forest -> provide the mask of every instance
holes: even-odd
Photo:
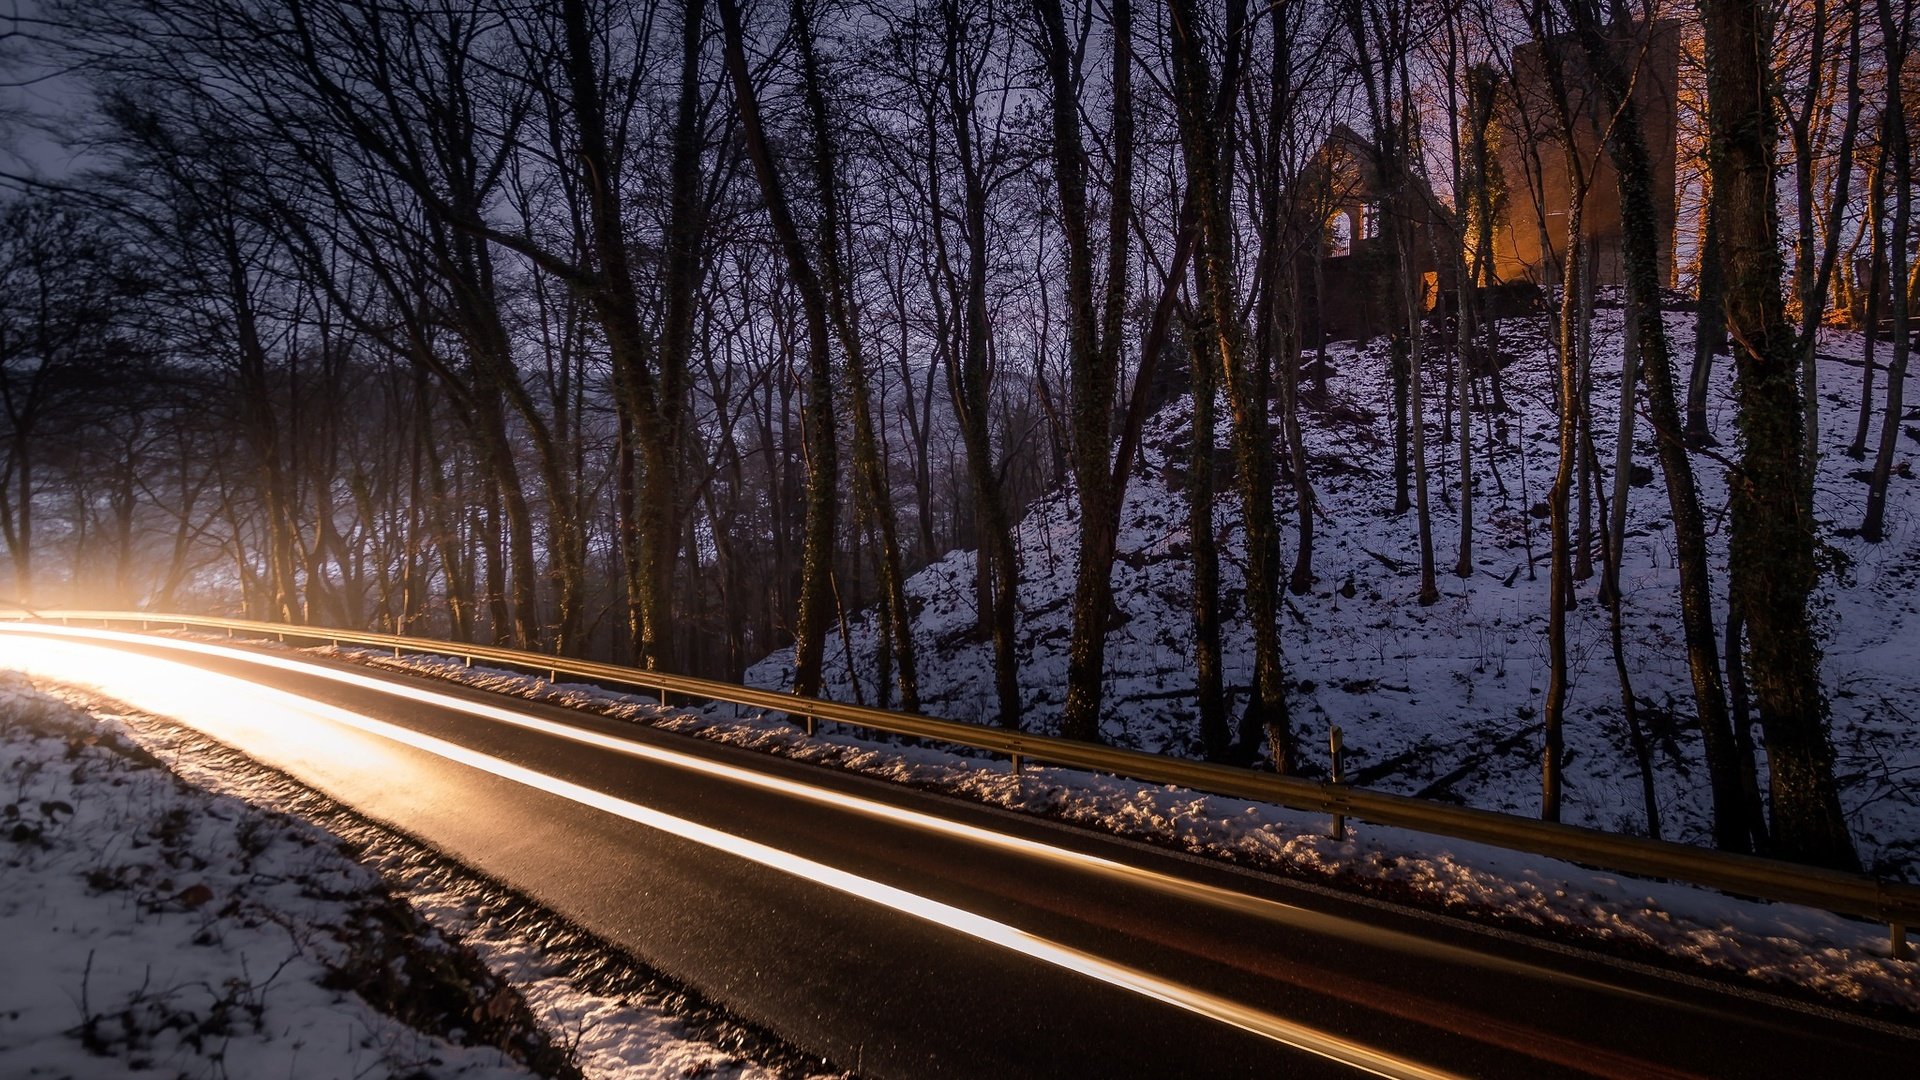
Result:
[[[1537,667],[1499,722],[1528,771],[1526,812],[1563,819],[1571,730],[1617,725],[1598,746],[1634,773],[1632,813],[1569,819],[1661,835],[1660,804],[1691,799],[1701,843],[1856,870],[1859,800],[1918,802],[1897,760],[1878,796],[1844,794],[1831,657],[1848,619],[1920,629],[1857,599],[1863,559],[1887,571],[1876,596],[1915,594],[1909,374],[1915,294],[1913,0],[1277,0],[54,0],[0,22],[10,86],[59,80],[58,106],[0,116],[13,138],[61,148],[61,171],[16,153],[0,169],[0,598],[21,606],[193,611],[513,645],[1089,739],[1124,740],[1143,700],[1174,729],[1149,748],[1307,776],[1325,772],[1319,696],[1351,660],[1327,653],[1333,611],[1450,612],[1446,635],[1500,635]],[[1147,644],[1176,684],[1124,698],[1147,576],[1161,624]],[[1441,729],[1461,686],[1406,664],[1407,705]],[[1902,637],[1877,654],[1886,699],[1909,707],[1917,645]],[[1497,593],[1513,616],[1494,630],[1479,599]]]

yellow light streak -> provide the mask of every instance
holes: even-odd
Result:
[[[139,705],[143,699],[191,694],[197,702],[180,701],[167,711],[190,723],[195,708],[266,710],[279,716],[257,716],[284,732],[286,720],[302,718],[328,720],[835,890],[1375,1076],[1409,1080],[1440,1080],[1453,1074],[1059,943],[1000,921],[761,843],[345,709],[188,665],[111,653],[85,668],[86,657],[33,649],[16,637],[0,655],[0,663],[95,687]],[[333,679],[542,731],[625,752],[646,747],[433,692],[278,657],[203,643],[77,628],[0,626],[0,630],[121,644],[163,645],[186,652],[226,657]],[[688,758],[689,763],[714,766],[717,775],[773,780],[730,767]],[[942,825],[940,819],[875,803],[873,807]],[[1052,852],[1043,846],[1009,837],[1002,839]]]
[[[1494,956],[1401,931],[1370,926],[1347,918],[1192,880],[858,796],[766,774],[694,755],[550,720],[506,707],[473,701],[427,688],[284,656],[187,639],[167,638],[98,629],[0,623],[0,631],[49,634],[76,639],[161,647],[244,662],[367,689],[687,771],[694,772],[856,814],[999,849],[1280,924],[1383,949],[1691,1009],[1708,1010],[1647,991],[1626,988],[1518,960]]]
[[[1058,847],[868,798],[831,790],[624,738],[433,690],[279,655],[180,638],[165,638],[75,626],[0,625],[0,629],[189,651],[338,682],[513,726],[693,773],[705,774],[768,792],[1007,851],[1177,897],[1334,938],[1442,961],[1662,1003],[1668,1006],[1707,1012],[1689,1002],[1486,953],[1294,905],[1123,863],[1066,847]]]

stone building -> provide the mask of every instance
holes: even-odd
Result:
[[[1495,214],[1493,279],[1504,303],[1514,303],[1511,290],[1552,287],[1561,278],[1570,192],[1562,119],[1550,88],[1547,61],[1551,54],[1561,65],[1574,119],[1572,141],[1589,181],[1581,218],[1596,285],[1623,284],[1622,228],[1617,176],[1602,140],[1609,121],[1582,46],[1570,35],[1523,45],[1514,52],[1514,82],[1497,112],[1494,154],[1502,196]],[[1300,177],[1294,203],[1300,235],[1321,237],[1319,250],[1300,257],[1301,325],[1304,342],[1371,337],[1394,329],[1397,307],[1387,272],[1387,222],[1410,219],[1411,255],[1423,286],[1418,301],[1423,315],[1451,303],[1455,288],[1455,249],[1466,241],[1453,214],[1416,173],[1396,193],[1385,190],[1369,140],[1345,125],[1337,125]],[[1661,280],[1671,281],[1676,204],[1676,124],[1680,23],[1675,19],[1611,30],[1610,39],[1631,91],[1651,160]]]
[[[1429,313],[1454,286],[1453,259],[1444,256],[1460,241],[1450,214],[1420,177],[1411,173],[1397,197],[1382,184],[1369,141],[1345,125],[1337,125],[1299,180],[1301,197],[1295,207],[1321,222],[1322,249],[1317,260],[1310,253],[1301,260],[1301,325],[1304,342],[1375,336],[1392,330],[1397,308],[1389,275],[1391,231],[1383,227],[1397,217],[1411,220],[1412,258],[1422,283],[1421,314]]]
[[[1560,62],[1574,120],[1573,142],[1579,160],[1591,179],[1582,212],[1582,229],[1591,255],[1596,285],[1607,286],[1624,283],[1617,175],[1602,140],[1610,118],[1584,50],[1571,34],[1542,42],[1530,42],[1514,50],[1514,86],[1497,115],[1497,154],[1506,203],[1494,236],[1495,274],[1503,282],[1529,281],[1544,288],[1560,280],[1565,251],[1566,222],[1571,198],[1563,122],[1549,86],[1548,55]],[[1631,84],[1631,95],[1651,160],[1662,283],[1672,280],[1676,195],[1676,114],[1681,24],[1675,19],[1615,28],[1610,34],[1614,54]]]

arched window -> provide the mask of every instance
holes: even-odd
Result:
[[[1332,217],[1326,227],[1327,251],[1328,257],[1343,257],[1352,254],[1353,226],[1348,211],[1343,210]]]

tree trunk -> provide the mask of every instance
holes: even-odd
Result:
[[[1188,486],[1188,527],[1191,549],[1192,582],[1191,607],[1194,635],[1193,665],[1196,678],[1196,697],[1201,743],[1208,761],[1226,761],[1231,747],[1222,671],[1218,557],[1214,524],[1215,498],[1214,469],[1215,464],[1217,335],[1212,333],[1207,316],[1194,312],[1189,333],[1192,402],[1192,420]]]
[[[1290,257],[1276,261],[1268,327],[1273,339],[1282,408],[1282,421],[1287,442],[1295,495],[1298,544],[1288,586],[1291,595],[1305,596],[1312,588],[1316,501],[1300,415],[1300,345],[1297,324],[1298,292],[1296,267]]]
[[[724,33],[724,49],[744,140],[773,228],[790,275],[801,298],[808,345],[808,363],[803,431],[807,471],[807,493],[800,590],[793,627],[795,655],[794,693],[807,697],[817,696],[821,686],[823,645],[833,613],[833,558],[838,509],[838,453],[831,357],[828,300],[797,227],[761,119],[757,93],[745,55],[742,25],[735,0],[717,0]],[[789,14],[799,13],[798,0]]]
[[[1592,499],[1595,477],[1590,465],[1593,459],[1591,403],[1592,387],[1593,312],[1595,308],[1598,262],[1596,249],[1590,243],[1584,246],[1587,259],[1579,279],[1576,350],[1577,390],[1575,401],[1578,445],[1578,508],[1576,537],[1573,543],[1573,581],[1585,581],[1593,577],[1593,510]]]
[[[1813,343],[1826,292],[1825,281],[1816,282],[1814,161],[1815,153],[1814,113],[1821,106],[1825,74],[1829,14],[1826,0],[1811,0],[1808,35],[1810,53],[1801,107],[1797,113],[1780,103],[1792,151],[1796,228],[1793,288],[1801,305],[1802,325],[1799,383],[1802,395],[1802,462],[1801,495],[1811,516],[1813,487],[1819,449],[1819,403],[1817,373]],[[1851,156],[1851,146],[1842,145],[1842,154]]]
[[[278,420],[275,416],[267,380],[267,354],[249,292],[245,268],[236,245],[229,236],[227,249],[229,286],[235,313],[235,332],[240,355],[239,389],[242,432],[258,472],[263,504],[270,620],[293,623],[302,621],[295,563],[297,543],[292,504],[282,460]],[[29,536],[30,506],[21,506],[22,536]],[[29,473],[22,469],[23,486]],[[22,543],[22,550],[30,549],[30,543]]]
[[[33,601],[34,585],[32,563],[33,506],[34,486],[33,476],[34,442],[30,429],[20,429],[13,440],[12,463],[18,488],[18,508],[14,515],[15,523],[10,536],[15,579],[14,588],[19,604],[30,605]]]
[[[1425,338],[1422,330],[1423,284],[1413,270],[1411,240],[1414,224],[1409,220],[1395,230],[1402,251],[1398,261],[1403,268],[1402,289],[1408,320],[1406,331],[1408,339],[1408,379],[1411,391],[1411,444],[1417,541],[1420,565],[1420,582],[1417,601],[1423,607],[1437,603],[1439,596],[1430,508],[1425,423],[1424,385]]]
[[[1866,225],[1869,238],[1869,265],[1867,293],[1864,303],[1863,356],[1864,367],[1861,397],[1853,440],[1847,452],[1855,460],[1863,460],[1873,412],[1873,390],[1876,367],[1876,350],[1882,296],[1888,292],[1888,271],[1883,229],[1885,209],[1884,182],[1888,160],[1883,148],[1868,170]],[[1882,127],[1881,146],[1886,146],[1886,133]]]
[[[1245,602],[1255,637],[1255,684],[1241,723],[1239,756],[1253,760],[1260,742],[1266,742],[1275,770],[1286,774],[1294,769],[1291,723],[1288,715],[1278,628],[1279,588],[1279,542],[1274,510],[1274,473],[1267,369],[1253,357],[1240,317],[1231,205],[1232,191],[1230,139],[1221,137],[1232,113],[1217,106],[1213,74],[1198,37],[1197,12],[1193,0],[1171,0],[1168,25],[1188,192],[1198,229],[1196,269],[1203,328],[1212,339],[1210,349],[1195,354],[1193,364],[1220,363],[1229,406],[1246,544]],[[1195,430],[1197,444],[1211,433]],[[1231,85],[1220,97],[1232,101]]]
[[[1065,247],[1072,451],[1080,515],[1080,547],[1076,575],[1062,736],[1097,742],[1105,671],[1105,644],[1113,608],[1111,570],[1117,544],[1120,495],[1110,460],[1112,433],[1128,275],[1133,139],[1131,0],[1118,0],[1112,7],[1111,90],[1114,104],[1107,148],[1113,164],[1110,184],[1104,295],[1096,295],[1088,181],[1088,153],[1081,129],[1079,54],[1069,37],[1060,0],[1034,0],[1048,99],[1050,142]]]
[[[1847,870],[1859,866],[1839,800],[1819,672],[1819,653],[1807,604],[1817,578],[1813,525],[1799,496],[1803,447],[1795,336],[1782,303],[1773,163],[1777,130],[1769,94],[1773,34],[1766,10],[1741,0],[1701,0],[1706,39],[1712,183],[1726,277],[1726,306],[1735,352],[1741,435],[1738,472],[1731,478],[1731,589],[1747,620],[1749,689],[1767,737],[1776,855]]]
[[[637,640],[640,665],[651,668],[672,666],[672,572],[679,555],[681,504],[681,426],[698,262],[699,210],[698,56],[701,45],[701,0],[690,0],[683,13],[680,84],[674,133],[673,190],[667,237],[668,256],[662,284],[668,304],[659,349],[648,349],[627,235],[621,176],[623,161],[615,146],[586,0],[562,0],[563,47],[562,64],[569,110],[578,130],[577,152],[587,205],[579,243],[592,258],[595,273],[580,279],[599,323],[620,392],[615,404],[630,421],[640,467],[639,490],[631,524],[622,528],[622,538],[641,549],[626,561],[640,570],[627,581],[629,620],[637,609],[640,625],[630,629]]]
[[[1894,193],[1890,240],[1885,247],[1888,252],[1892,332],[1887,377],[1886,404],[1860,532],[1863,538],[1876,543],[1884,539],[1887,492],[1904,410],[1903,393],[1913,334],[1910,306],[1909,249],[1912,233],[1913,165],[1901,78],[1907,57],[1905,48],[1888,48],[1885,117],[1886,146],[1883,151]],[[1911,6],[1897,23],[1889,0],[1878,0],[1883,39],[1905,41],[1910,32]]]
[[[1709,430],[1706,407],[1714,355],[1726,351],[1726,327],[1724,305],[1724,277],[1718,226],[1711,199],[1709,197],[1697,288],[1694,359],[1690,378],[1684,436],[1688,446],[1698,448],[1718,445]]]
[[[1630,349],[1624,365],[1610,565],[1619,566],[1624,540],[1626,477],[1630,464],[1636,374],[1644,371],[1648,404],[1674,525],[1682,619],[1689,666],[1713,791],[1716,843],[1725,850],[1750,851],[1752,833],[1744,808],[1732,729],[1727,716],[1716,645],[1704,519],[1677,409],[1671,352],[1659,303],[1658,225],[1654,207],[1652,168],[1636,108],[1628,89],[1630,82],[1601,31],[1598,14],[1582,2],[1573,5],[1583,47],[1614,121],[1608,147],[1616,172],[1621,210],[1622,251],[1627,281]],[[1618,606],[1616,568],[1610,602]]]
[[[820,283],[826,294],[827,309],[845,358],[851,394],[854,468],[863,501],[879,534],[881,581],[899,684],[901,710],[918,713],[920,702],[912,619],[904,589],[905,576],[888,470],[877,439],[872,407],[870,378],[856,321],[852,280],[841,262],[840,182],[837,152],[820,72],[813,31],[804,0],[794,0],[791,10],[801,60],[802,84],[813,135],[813,161],[820,202]],[[1002,725],[1017,726],[1018,695],[1010,711],[1002,700]]]
[[[1487,198],[1487,158],[1486,145],[1492,102],[1491,87],[1483,85],[1476,69],[1470,80],[1467,108],[1468,162],[1461,168],[1457,124],[1453,143],[1456,181],[1462,185],[1459,214],[1464,220],[1469,213],[1478,224],[1471,257],[1460,243],[1454,257],[1456,280],[1456,361],[1455,380],[1458,396],[1460,500],[1460,530],[1454,575],[1464,580],[1472,577],[1474,520],[1471,405],[1477,329],[1482,296],[1481,278],[1491,267],[1482,258],[1482,240],[1490,240],[1491,221],[1483,206]],[[1451,25],[1449,29],[1449,72],[1454,71],[1457,46]]]
[[[965,446],[981,552],[980,566],[988,572],[975,580],[983,626],[993,645],[998,724],[1007,728],[1019,728],[1021,715],[1016,634],[1018,607],[1018,568],[1010,518],[993,449],[991,434],[989,348],[992,329],[988,307],[988,189],[975,144],[974,101],[960,86],[966,70],[959,53],[965,31],[957,2],[946,0],[941,4],[948,107],[962,180],[962,216],[968,264],[963,275],[954,275],[947,260],[941,210],[936,205],[933,231],[955,292],[963,343],[956,362],[948,362],[950,396]],[[930,185],[938,198],[937,176]]]
[[[1581,305],[1579,301],[1588,269],[1581,225],[1584,191],[1570,198],[1567,219],[1566,254],[1558,335],[1558,465],[1548,498],[1551,540],[1548,644],[1550,671],[1544,714],[1541,818],[1555,823],[1561,819],[1563,725],[1569,686],[1567,631],[1567,615],[1572,588],[1570,500],[1578,451],[1578,346]]]
[[[1313,580],[1315,498],[1301,420],[1300,254],[1310,242],[1317,274],[1324,245],[1317,226],[1309,237],[1301,235],[1301,200],[1316,197],[1289,189],[1285,162],[1291,130],[1296,123],[1293,78],[1292,32],[1297,26],[1286,10],[1271,13],[1271,40],[1265,147],[1265,173],[1260,179],[1262,235],[1258,268],[1260,293],[1265,302],[1259,329],[1261,365],[1277,373],[1282,425],[1294,491],[1298,541],[1287,589],[1296,597],[1310,592]],[[1324,338],[1322,334],[1318,378],[1324,394]]]

